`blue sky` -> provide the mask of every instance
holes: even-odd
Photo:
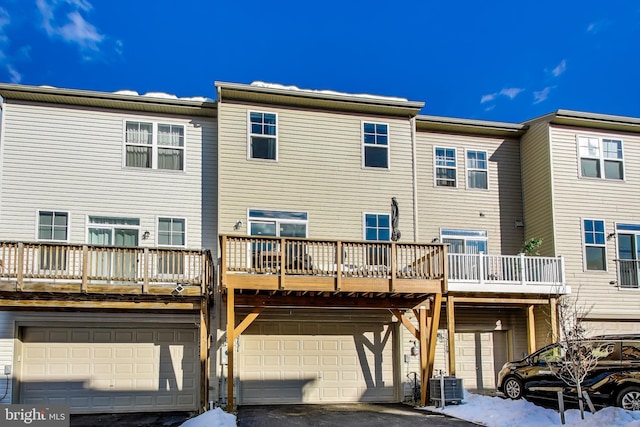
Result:
[[[164,92],[182,97],[201,96],[215,98],[214,80],[248,83],[256,80],[313,89],[403,97],[427,103],[421,114],[513,122],[520,122],[561,108],[592,112],[640,117],[640,0],[436,1],[309,1],[197,0],[0,0],[0,81],[102,91],[133,90],[139,93]]]

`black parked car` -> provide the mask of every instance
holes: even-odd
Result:
[[[640,410],[640,334],[635,335],[606,335],[590,338],[587,342],[591,351],[597,351],[598,361],[596,366],[588,375],[582,385],[593,401],[603,404],[617,406],[627,410]],[[556,392],[562,390],[566,395],[575,395],[577,390],[568,386],[554,374],[548,364],[564,359],[564,350],[560,344],[556,343],[547,346],[520,360],[506,363],[498,374],[498,390],[511,399],[518,399],[524,396],[556,397]]]

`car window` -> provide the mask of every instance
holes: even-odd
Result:
[[[565,351],[563,347],[559,346],[554,346],[538,354],[538,355],[534,360],[535,363],[541,363],[545,364],[557,362],[563,359]]]
[[[622,348],[621,352],[622,356],[622,360],[626,360],[635,361],[640,363],[640,341],[622,341]]]

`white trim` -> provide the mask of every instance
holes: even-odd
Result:
[[[452,240],[462,240],[465,252],[466,254],[467,241],[484,241],[487,253],[489,249],[488,245],[489,239],[489,234],[488,230],[463,228],[445,227],[439,227],[439,238],[440,242],[444,243],[444,239],[448,238]],[[448,230],[464,232],[479,233],[484,233],[484,236],[466,236],[462,234],[443,235],[442,230]]]
[[[247,160],[255,161],[272,162],[279,162],[279,113],[270,111],[258,110],[247,110]],[[276,133],[273,137],[276,146],[275,151],[275,159],[271,159],[253,158],[251,155],[251,146],[252,138],[254,135],[251,130],[251,113],[266,114],[271,114],[275,116],[275,121]],[[271,137],[270,135],[260,134],[255,134],[255,136],[264,137]]]
[[[308,211],[298,211],[281,209],[265,208],[257,208],[253,207],[251,208],[247,208],[246,219],[247,217],[247,226],[246,231],[247,235],[251,235],[251,223],[275,223],[276,233],[275,237],[280,237],[280,229],[279,225],[282,223],[289,224],[305,224],[305,238],[309,238],[309,215]],[[253,220],[250,214],[250,210],[260,211],[258,210],[280,212],[303,213],[307,216],[306,220],[287,219],[271,218],[260,218],[254,217]]]
[[[458,155],[458,149],[454,147],[434,146],[433,149],[433,186],[436,188],[459,188],[458,181],[459,183],[458,174],[458,166],[459,162]],[[442,186],[437,184],[437,168],[449,169],[453,169],[455,172],[455,186]],[[437,165],[436,152],[437,149],[454,150],[455,167],[447,166],[441,166]]]
[[[487,150],[465,148],[464,151],[465,182],[465,188],[469,190],[476,191],[485,191],[489,190],[490,186],[489,179],[489,156]],[[486,188],[477,188],[469,186],[469,171],[485,172],[486,176]],[[485,153],[485,158],[486,168],[472,168],[468,166],[468,160],[467,154],[471,152]]]
[[[389,240],[384,241],[392,242],[391,241],[392,226],[391,221],[391,214],[386,212],[362,212],[362,239],[366,241],[370,241],[366,239],[366,228],[367,230],[366,221],[366,216],[368,215],[387,216],[389,220],[389,236],[390,236]]]
[[[624,151],[624,144],[622,138],[612,137],[576,135],[576,144],[578,168],[578,178],[585,179],[605,180],[608,182],[626,182],[626,169]],[[597,160],[600,172],[600,177],[583,176],[582,174],[581,159]],[[592,156],[588,155],[582,156],[580,150],[580,144],[581,140],[596,140],[598,145],[598,156]],[[621,158],[615,158],[605,157],[604,148],[604,140],[620,142]],[[622,177],[621,179],[605,177],[605,161],[621,163],[622,167]]]
[[[372,121],[370,120],[361,120],[361,168],[371,170],[391,170],[391,158],[390,154],[391,138],[390,126],[389,123]],[[381,148],[378,144],[365,143],[365,133],[364,128],[365,124],[373,124],[374,126],[381,125],[385,125],[387,129],[387,135],[386,133],[387,141],[386,147],[387,157],[387,166],[383,167],[367,166],[365,163],[365,147],[370,146],[370,147]]]
[[[112,236],[114,239],[113,229],[117,228],[132,229],[137,229],[138,233],[137,238],[137,246],[141,246],[141,238],[142,222],[140,216],[104,214],[87,214],[85,218],[86,223],[85,234],[85,242],[89,243],[89,228],[110,228],[112,231]],[[95,217],[110,218],[136,219],[139,221],[139,225],[119,224],[98,224],[92,223],[88,220],[91,216]],[[116,246],[112,241],[111,246]]]
[[[150,120],[147,118],[128,117],[123,119],[122,134],[122,168],[128,170],[138,170],[136,171],[150,170],[173,173],[184,173],[187,169],[187,128],[186,124],[169,121],[155,120]],[[151,145],[139,144],[127,144],[126,136],[127,128],[127,122],[136,123],[144,123],[152,125],[152,141]],[[151,147],[151,166],[147,168],[131,166],[127,166],[126,161],[127,145],[145,147]],[[182,151],[183,160],[182,169],[162,169],[158,168],[158,148],[168,148]],[[175,127],[181,127],[183,130],[183,146],[165,146],[158,144],[158,125],[163,125]]]
[[[42,242],[49,242],[70,243],[71,215],[70,211],[55,209],[36,209],[35,224],[35,241]],[[66,213],[67,215],[66,240],[48,239],[39,239],[40,217],[40,212],[53,212],[55,217],[55,213]]]
[[[188,221],[186,217],[182,217],[169,215],[156,215],[155,220],[155,247],[183,248],[187,248],[187,225],[188,227],[187,221]],[[159,219],[162,218],[174,220],[184,220],[184,245],[159,245]]]
[[[581,232],[580,236],[582,245],[583,272],[588,273],[608,273],[607,241],[606,222],[604,219],[596,218],[582,217],[580,221],[580,226]],[[585,221],[601,221],[603,224],[603,231],[605,240],[604,244],[596,244],[596,243],[587,245],[585,241]],[[587,261],[586,250],[587,246],[594,247],[604,248],[604,270],[591,270],[587,268]]]

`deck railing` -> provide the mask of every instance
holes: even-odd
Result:
[[[261,273],[266,274],[309,276],[323,276],[353,278],[440,279],[444,279],[444,244],[426,244],[325,240],[248,236],[232,236],[222,235],[221,240],[223,274]]]
[[[448,279],[450,283],[462,282],[482,284],[486,283],[495,284],[536,285],[559,286],[565,284],[564,269],[564,257],[548,257],[517,255],[489,255],[481,253],[477,254],[464,254],[448,253],[449,263]]]
[[[619,288],[638,289],[640,282],[640,260],[615,260],[617,264],[618,280],[618,284]]]
[[[203,291],[212,285],[212,261],[210,253],[204,250],[171,249],[43,243],[7,242],[0,242],[0,281],[15,281],[17,290],[21,290],[22,285],[31,282],[80,283],[84,291],[89,284],[141,284],[144,293],[150,284],[166,284],[202,287]]]

